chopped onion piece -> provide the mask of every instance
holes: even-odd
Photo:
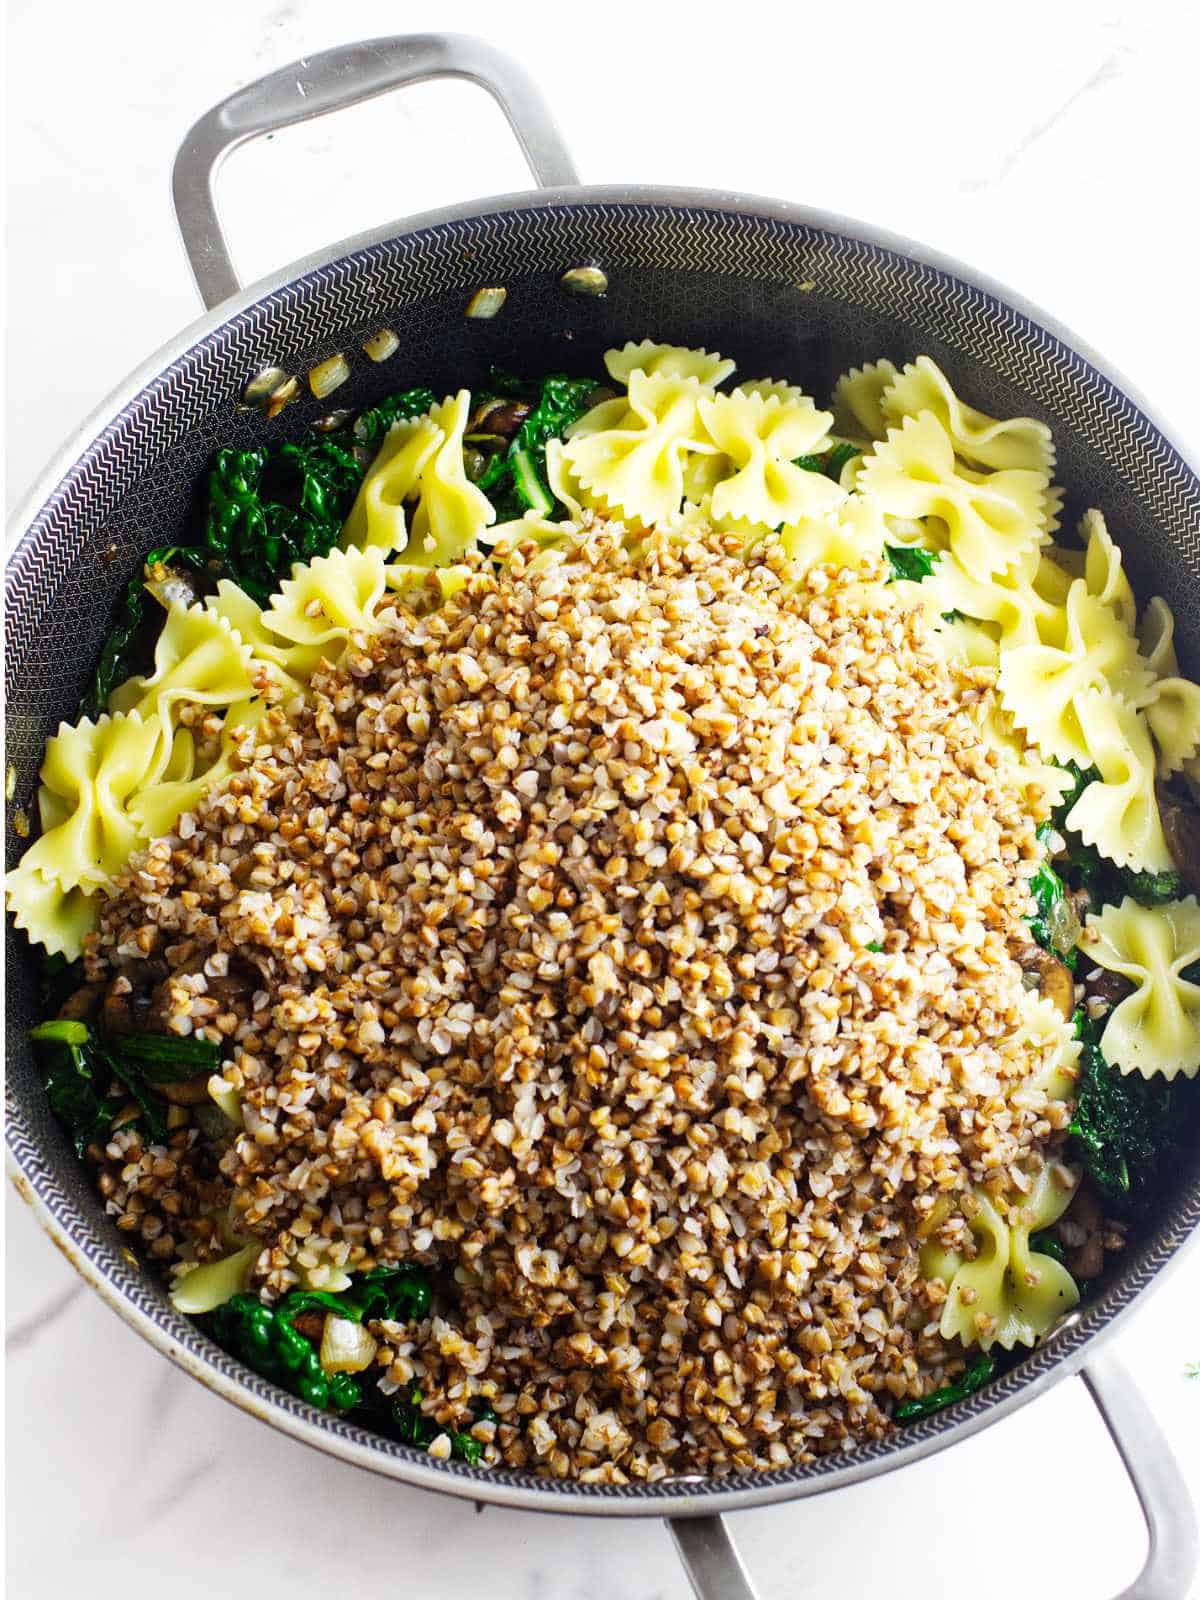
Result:
[[[1065,896],[1050,906],[1047,916],[1047,926],[1052,945],[1061,954],[1066,954],[1076,947],[1081,933],[1081,926],[1075,906],[1069,896]]]
[[[378,1343],[362,1324],[329,1313],[325,1318],[319,1356],[322,1368],[328,1376],[346,1372],[360,1372],[369,1367],[376,1354]]]
[[[256,1242],[229,1256],[197,1267],[178,1278],[169,1297],[176,1310],[191,1315],[201,1314],[218,1308],[244,1289],[249,1274],[262,1247]]]
[[[351,376],[351,369],[344,354],[338,353],[313,368],[308,375],[309,386],[314,396],[319,399],[324,399],[344,383]]]
[[[196,603],[197,595],[190,575],[176,571],[168,566],[156,563],[150,570],[145,585],[147,591],[168,611],[173,603],[186,609]]]
[[[465,314],[470,318],[487,320],[495,317],[502,307],[507,297],[507,290],[499,285],[478,289],[468,303]]]
[[[240,1092],[218,1074],[214,1074],[208,1081],[207,1087],[210,1098],[230,1122],[239,1126],[242,1122]]]
[[[400,341],[398,335],[389,328],[380,330],[364,342],[362,348],[370,360],[377,363],[387,360],[399,347]]]

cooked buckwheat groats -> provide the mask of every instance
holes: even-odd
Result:
[[[336,1290],[378,1264],[417,1261],[432,1269],[433,1303],[421,1320],[370,1322],[382,1393],[411,1394],[443,1433],[470,1429],[486,1462],[605,1481],[783,1466],[884,1432],[891,1403],[935,1389],[962,1361],[937,1331],[946,1285],[918,1271],[924,1240],[972,1249],[956,1198],[980,1185],[998,1198],[1027,1189],[1030,1156],[1052,1156],[1070,1109],[1042,1085],[1050,1046],[1029,1036],[1021,965],[1037,823],[1013,763],[982,736],[995,674],[946,664],[929,646],[925,617],[870,570],[796,574],[770,538],[749,553],[720,533],[648,537],[635,552],[600,524],[564,554],[519,548],[502,567],[473,556],[467,585],[435,610],[390,601],[384,628],[314,678],[312,698],[291,721],[272,711],[244,770],[138,859],[108,906],[87,962],[96,983],[150,968],[163,1028],[223,1044],[220,1096],[236,1120],[216,1148],[189,1125],[164,1149],[118,1131],[104,1152],[102,1183],[121,1225],[182,1271],[242,1244],[258,1247],[249,1283],[269,1301],[298,1288]]]

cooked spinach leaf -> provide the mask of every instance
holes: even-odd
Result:
[[[1052,1229],[1046,1229],[1031,1235],[1029,1241],[1031,1250],[1049,1257],[1061,1264],[1065,1264],[1065,1251],[1062,1243],[1057,1234]]]
[[[98,1083],[95,1071],[89,1027],[83,1022],[59,1020],[41,1024],[32,1030],[30,1036],[43,1069],[45,1090],[52,1111],[69,1133],[78,1155],[82,1157],[89,1144],[105,1138],[126,1101],[126,1096],[111,1096],[105,1093],[106,1078]]]
[[[347,1290],[337,1293],[297,1290],[270,1307],[251,1294],[236,1295],[213,1313],[210,1325],[214,1338],[249,1367],[322,1409],[341,1412],[365,1408],[373,1413],[382,1412],[403,1441],[425,1446],[442,1430],[419,1412],[419,1390],[408,1401],[388,1399],[366,1376],[359,1381],[347,1374],[327,1375],[312,1342],[296,1329],[293,1322],[302,1312],[314,1310],[357,1322],[376,1320],[417,1321],[428,1313],[432,1292],[427,1273],[414,1262],[378,1268],[352,1279]],[[479,1460],[454,1442],[459,1437],[452,1432],[452,1448],[466,1459]],[[464,1434],[477,1453],[483,1448]]]
[[[1138,1216],[1149,1208],[1171,1175],[1174,1161],[1181,1148],[1183,1115],[1177,1088],[1182,1079],[1172,1083],[1160,1077],[1146,1079],[1136,1072],[1124,1073],[1105,1059],[1100,1044],[1102,1025],[1080,1008],[1074,1015],[1075,1035],[1083,1043],[1075,1113],[1070,1126],[1072,1154],[1099,1187],[1109,1210],[1124,1216]]]
[[[562,374],[551,375],[533,386],[508,374],[493,372],[490,382],[497,395],[528,395],[533,403],[507,447],[493,454],[477,482],[496,508],[498,521],[515,519],[531,509],[549,517],[557,505],[546,481],[545,446],[550,439],[560,437],[585,411],[598,383],[593,378],[571,379]]]
[[[983,1387],[995,1375],[997,1364],[993,1355],[984,1353],[978,1356],[958,1379],[920,1398],[905,1402],[895,1409],[893,1417],[897,1423],[904,1424],[923,1419],[965,1398]]]
[[[289,1302],[302,1299],[337,1301],[337,1296],[289,1296],[274,1309],[250,1294],[236,1294],[212,1314],[211,1331],[219,1343],[255,1371],[322,1410],[341,1412],[356,1409],[362,1402],[362,1387],[348,1374],[327,1375],[321,1367],[318,1352],[304,1335],[294,1328],[291,1320],[303,1307]]]
[[[102,1035],[84,1021],[60,1019],[40,1024],[29,1035],[43,1067],[47,1097],[56,1116],[63,1122],[81,1156],[92,1142],[103,1142],[131,1096],[138,1105],[147,1143],[163,1143],[167,1136],[164,1102],[152,1086],[157,1083],[180,1081],[215,1071],[220,1063],[220,1047],[194,1038],[144,1034]],[[128,1093],[117,1096],[106,1092],[115,1078]]]
[[[939,558],[939,553],[918,547],[901,547],[886,545],[885,554],[892,568],[892,580],[900,579],[918,582],[931,575]]]
[[[328,554],[335,546],[365,473],[349,442],[323,435],[297,443],[284,443],[276,451],[219,449],[206,481],[202,526],[204,543],[222,574],[232,579],[262,605],[296,564]]]
[[[863,452],[860,448],[843,440],[825,454],[806,455],[794,459],[793,464],[807,471],[821,473],[834,481],[838,481],[847,462]]]
[[[1073,947],[1064,948],[1060,938],[1056,938],[1060,926],[1057,910],[1066,900],[1067,886],[1049,862],[1042,862],[1030,880],[1029,888],[1037,909],[1032,917],[1027,918],[1031,933],[1038,944],[1064,963],[1074,973],[1078,960],[1078,951]]]

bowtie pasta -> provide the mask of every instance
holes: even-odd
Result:
[[[79,711],[47,741],[38,779],[40,833],[6,883],[13,920],[75,992],[36,1036],[54,1109],[103,1176],[111,1210],[173,1275],[173,1300],[251,1365],[325,1409],[355,1412],[441,1454],[509,1466],[558,1450],[572,1472],[764,1469],[884,1431],[961,1397],[1046,1336],[1167,1189],[1200,1060],[1200,691],[1181,669],[1166,601],[1138,597],[1100,509],[1067,532],[1047,421],[981,410],[928,355],[850,368],[823,406],[791,377],[742,377],[723,354],[640,338],[605,353],[602,374],[524,382],[496,372],[481,393],[405,389],[331,431],[269,450],[220,451],[207,481],[203,543],[151,553]],[[745,1463],[690,1401],[645,1429],[645,1400],[720,1326],[727,1370],[692,1377],[726,1407],[742,1404],[738,1328],[754,1320],[789,1354],[788,1381],[745,1426]],[[546,1409],[523,1434],[509,1423],[542,1345],[578,1380],[579,1426]],[[453,1329],[427,1347],[434,1262],[483,1308],[468,1340]],[[166,1148],[219,1174],[191,1193],[159,1180]],[[847,1296],[857,1309],[855,1372],[829,1366]],[[319,1105],[319,1138],[275,1194],[275,1171]],[[977,789],[1004,815],[1004,849],[989,811],[942,826]],[[592,1371],[623,1363],[634,1399],[592,1389]],[[551,1165],[535,1167],[538,1142],[564,1134]],[[460,1092],[471,1115],[438,1144]],[[578,1328],[555,1345],[563,1306],[577,1306]],[[470,1384],[441,1379],[450,1347]],[[569,1078],[586,1115],[554,1098]],[[432,1395],[411,1389],[416,1349]],[[628,1116],[639,1132],[627,1188]],[[921,819],[920,849],[896,819]],[[569,1231],[542,1238],[557,1207]]]

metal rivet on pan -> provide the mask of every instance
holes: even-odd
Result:
[[[18,773],[15,764],[9,763],[6,768],[5,783],[5,796],[6,802],[10,802],[15,795],[18,779]]]
[[[502,307],[507,297],[507,289],[501,286],[491,286],[478,289],[472,296],[465,309],[465,315],[470,318],[488,320],[496,316]]]
[[[609,285],[607,276],[602,269],[594,265],[585,265],[570,269],[564,273],[560,279],[560,285],[570,293],[584,296],[599,297],[607,293]]]
[[[267,418],[273,418],[288,404],[295,400],[300,392],[300,380],[277,367],[269,367],[264,369],[249,382],[243,392],[241,404],[243,408],[261,410]]]
[[[366,340],[361,347],[371,361],[378,363],[385,361],[397,351],[400,343],[399,336],[391,329],[383,328]]]
[[[351,375],[350,365],[344,354],[340,352],[313,367],[308,374],[309,388],[316,399],[324,399],[344,383]]]

